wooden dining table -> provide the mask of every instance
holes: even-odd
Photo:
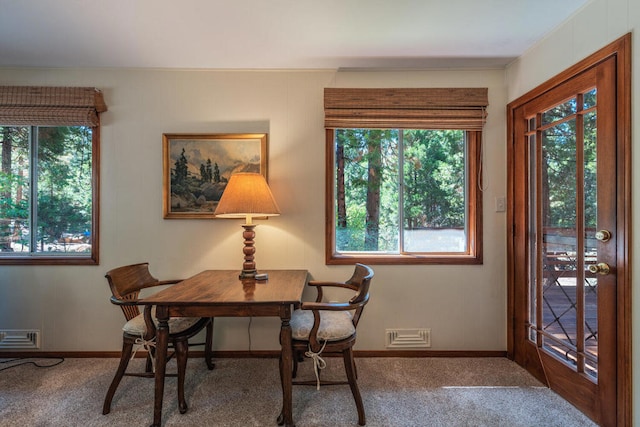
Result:
[[[303,290],[307,282],[308,271],[304,270],[271,270],[259,271],[268,275],[268,280],[240,279],[238,270],[205,270],[185,280],[141,300],[140,304],[156,306],[156,315],[158,322],[156,346],[156,364],[153,426],[160,426],[161,422],[168,343],[168,317],[279,317],[281,321],[280,337],[281,353],[279,366],[283,400],[282,408],[276,423],[290,427],[294,426],[292,414],[292,370],[293,364],[291,327],[289,323],[293,309],[301,302]]]

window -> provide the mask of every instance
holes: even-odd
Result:
[[[416,114],[416,105],[425,105],[426,97],[432,102],[435,96],[449,91],[455,95],[461,93],[454,89],[435,90],[387,89],[326,89],[325,94],[325,122],[327,129],[327,214],[326,263],[331,264],[347,264],[358,262],[385,264],[482,264],[480,173],[481,131],[485,116],[484,107],[470,114],[469,109],[443,110],[441,106],[423,108]],[[409,112],[398,109],[389,112],[389,105],[397,106],[398,92],[408,92],[421,99],[414,103]],[[348,108],[335,96],[338,91],[342,99],[351,99],[360,104],[358,112],[351,104]],[[484,89],[484,101],[482,107],[486,106],[486,89]],[[385,99],[396,99],[385,105]],[[375,103],[366,97],[375,96]]]
[[[106,109],[98,92],[92,88],[0,87],[0,264],[98,264],[98,193],[99,121],[97,113]]]

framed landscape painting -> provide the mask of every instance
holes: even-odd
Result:
[[[165,219],[210,219],[215,217],[214,212],[231,175],[238,172],[249,172],[260,173],[267,178],[267,143],[268,137],[266,133],[258,134],[163,134],[163,215]]]

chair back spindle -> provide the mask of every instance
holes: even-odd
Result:
[[[353,312],[353,320],[354,326],[357,326],[363,310],[364,306],[368,301],[369,297],[369,287],[374,274],[373,270],[368,266],[361,264],[357,264],[353,276],[346,282],[353,285],[356,293],[349,301],[350,304],[359,304],[359,307]]]
[[[151,275],[148,268],[149,263],[139,263],[125,266],[113,269],[106,273],[106,277],[110,286],[113,296],[118,299],[128,301],[133,301],[139,299],[140,290],[146,288],[158,285],[158,280]],[[137,305],[120,305],[127,321],[132,319],[141,314]]]

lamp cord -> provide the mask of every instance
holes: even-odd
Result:
[[[39,368],[50,368],[58,365],[64,362],[65,359],[62,357],[54,357],[50,358],[37,358],[40,359],[50,359],[57,360],[56,362],[49,365],[41,365],[34,361],[28,360],[34,358],[17,358],[6,360],[0,361],[0,364],[4,364],[22,360],[22,363],[17,363],[13,365],[1,368],[0,367],[0,372],[9,369],[14,368],[18,366],[29,364],[33,365]]]
[[[251,332],[252,316],[250,316],[249,319],[247,330],[248,334],[249,350],[250,353],[251,351],[252,344],[251,339]]]
[[[483,168],[485,144],[485,132],[483,128],[481,132],[480,149],[480,159],[478,167],[477,185],[479,190],[483,192],[489,188],[488,178],[486,185],[483,182]],[[483,105],[482,110],[482,116],[484,121],[485,113],[485,108]]]

